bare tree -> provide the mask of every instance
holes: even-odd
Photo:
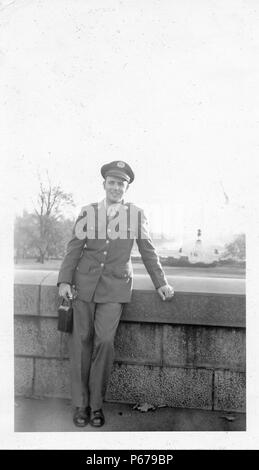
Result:
[[[40,182],[40,190],[38,196],[37,203],[34,208],[38,224],[38,236],[34,241],[39,253],[38,261],[43,263],[53,241],[57,227],[57,223],[62,215],[62,211],[65,207],[70,205],[74,206],[73,195],[62,190],[62,188],[58,185],[53,185],[50,180],[50,179],[47,173],[47,183]]]

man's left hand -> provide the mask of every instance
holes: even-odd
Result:
[[[174,291],[173,287],[168,284],[162,286],[157,289],[157,291],[162,300],[167,300],[172,299],[172,298],[174,295]]]

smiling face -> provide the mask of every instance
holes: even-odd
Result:
[[[106,194],[106,200],[108,204],[113,204],[121,202],[129,186],[127,182],[121,178],[116,176],[107,176],[103,184]]]

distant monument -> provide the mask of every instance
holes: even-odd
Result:
[[[201,229],[198,229],[197,232],[197,239],[196,239],[193,251],[190,252],[189,258],[190,262],[195,262],[204,261],[204,254],[201,236]]]
[[[197,229],[197,237],[193,245],[193,247],[190,251],[184,247],[181,246],[176,253],[160,256],[160,260],[163,265],[171,266],[184,267],[213,267],[217,265],[217,260],[219,256],[218,249],[214,249],[214,254],[212,247],[204,247],[202,240],[202,234],[201,229]],[[134,261],[139,261],[141,256],[137,255],[138,257],[134,256]]]

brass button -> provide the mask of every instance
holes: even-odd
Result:
[[[106,255],[107,253],[107,251],[104,251],[103,254]]]
[[[104,265],[104,263],[99,264],[103,267]]]

